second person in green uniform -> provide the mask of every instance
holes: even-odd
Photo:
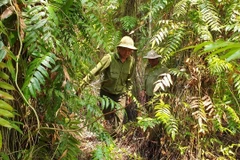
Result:
[[[141,94],[141,96],[144,102],[148,102],[154,95],[154,91],[155,83],[159,78],[162,73],[166,73],[168,70],[167,68],[161,65],[160,66],[159,59],[161,56],[157,54],[154,50],[150,50],[147,54],[147,55],[142,58],[148,59],[148,63],[145,69],[144,80],[143,88]]]

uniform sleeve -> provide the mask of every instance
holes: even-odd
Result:
[[[135,67],[135,61],[133,57],[131,57],[131,62],[130,67],[131,65],[130,73],[127,80],[126,86],[128,91],[131,91],[133,87],[133,81],[132,83],[134,69]]]
[[[90,72],[90,73],[85,76],[83,80],[84,82],[82,83],[90,83],[94,77],[101,73],[102,72],[108,67],[109,67],[111,60],[111,56],[112,55],[108,54],[104,56],[97,64]]]

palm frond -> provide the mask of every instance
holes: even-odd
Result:
[[[234,85],[234,89],[235,87],[237,94],[238,92],[238,96],[240,99],[240,75],[238,74],[233,74],[232,78],[233,76]]]
[[[210,1],[206,0],[207,1],[199,1],[199,2],[198,6],[201,14],[201,16],[200,16],[203,21],[207,23],[207,24],[210,28],[212,31],[216,31],[221,32],[220,27],[221,29],[220,18],[217,16],[219,15],[216,10],[212,3]]]
[[[236,3],[233,3],[228,9],[226,15],[226,22],[227,24],[225,30],[227,31],[231,31],[231,30],[235,32],[240,32],[240,27],[239,23],[240,21],[238,17],[240,16],[240,5]]]
[[[172,115],[171,110],[170,112],[171,106],[167,104],[166,104],[162,101],[159,103],[154,107],[156,111],[156,115],[155,116],[160,122],[161,123],[163,124],[166,131],[169,136],[171,136],[172,139],[175,140],[175,138],[178,132],[178,123],[174,116]]]
[[[236,112],[231,106],[227,105],[225,105],[226,115],[227,113],[228,126],[229,128],[232,132],[234,134],[238,133],[240,129],[240,119]]]
[[[198,33],[200,37],[203,41],[213,41],[213,38],[211,33],[208,28],[208,26],[207,26],[203,24],[204,25],[197,23],[196,23],[194,27],[195,28],[196,28]]]
[[[174,7],[173,15],[176,15],[177,17],[181,16],[185,16],[187,12],[189,0],[182,0],[178,2]]]
[[[22,89],[23,90],[26,97],[30,98],[30,96],[32,96],[36,98],[37,94],[37,92],[40,92],[41,90],[41,85],[44,85],[45,83],[45,79],[48,78],[49,78],[48,69],[52,68],[52,64],[53,66],[55,63],[55,55],[52,53],[45,53],[47,54],[42,54],[36,55],[40,57],[35,58],[31,63],[27,71],[27,75],[24,83]]]
[[[227,62],[226,61],[221,59],[216,56],[212,57],[209,57],[208,59],[209,69],[211,74],[214,75],[218,75],[225,72],[232,71],[233,69],[233,67],[231,63]]]
[[[189,78],[189,74],[186,73],[186,69],[182,68],[184,69],[173,68],[170,68],[169,71],[171,74],[179,78],[189,79],[187,78]]]
[[[114,101],[110,98],[106,96],[102,96],[104,97],[99,97],[99,99],[102,109],[105,109],[109,107],[112,109],[117,108],[115,109],[119,109],[122,107],[119,105],[120,104]]]
[[[164,73],[160,75],[160,79],[153,83],[155,84],[154,91],[153,91],[154,93],[158,91],[160,89],[164,91],[165,91],[165,89],[171,86],[172,84],[173,86],[173,82],[170,74],[166,73]]]
[[[126,17],[122,17],[120,20],[121,24],[122,22],[123,29],[127,31],[128,32],[134,29],[137,23],[137,19],[135,17],[129,16],[124,16]]]
[[[186,34],[186,32],[184,28],[180,28],[176,30],[174,30],[176,31],[172,33],[168,38],[167,44],[164,49],[162,54],[164,58],[163,58],[162,62],[165,62],[169,60],[169,59],[173,54],[181,45],[184,39],[184,37]]]
[[[12,106],[11,104],[15,99],[11,93],[11,91],[15,91],[15,87],[11,84],[10,77],[8,76],[9,72],[6,71],[10,70],[9,71],[11,70],[11,66],[7,64],[7,63],[11,64],[10,60],[11,61],[12,61],[9,57],[8,61],[6,64],[3,60],[7,56],[9,56],[7,51],[4,48],[2,41],[0,41],[0,51],[1,55],[0,62],[0,98],[1,96],[0,105],[0,126],[2,126],[8,128],[13,128],[22,133],[21,129],[20,129],[12,119],[14,118],[16,114],[15,110]],[[2,141],[0,141],[0,149],[2,146]],[[0,133],[1,135],[1,131]]]
[[[193,112],[192,115],[198,122],[198,125],[199,129],[198,133],[205,134],[206,134],[207,131],[208,133],[207,122],[207,115],[205,111],[205,106],[203,104],[202,100],[200,98],[194,97],[193,99],[192,97],[191,105],[191,109],[195,109],[196,111]]]

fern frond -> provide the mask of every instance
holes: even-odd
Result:
[[[177,17],[181,16],[185,16],[187,12],[187,9],[189,0],[182,0],[178,2],[174,7],[173,15],[176,15]]]
[[[173,85],[172,79],[170,74],[166,73],[164,73],[160,75],[160,79],[153,83],[155,84],[154,91],[153,91],[154,93],[158,91],[160,89],[164,91],[165,91],[165,89],[171,86],[172,85]]]
[[[156,14],[158,14],[160,10],[164,9],[166,7],[167,3],[167,1],[164,1],[154,0],[150,2],[152,2],[151,6],[152,4],[152,7],[150,11],[151,11],[153,15]]]
[[[137,23],[137,19],[134,17],[128,16],[124,16],[126,17],[122,17],[120,20],[120,21],[122,24],[124,30],[128,32],[134,29]]]
[[[105,109],[109,107],[112,109],[117,108],[115,109],[120,109],[121,107],[121,105],[110,98],[106,96],[102,96],[104,97],[98,97],[101,105],[102,110],[103,109]]]
[[[167,104],[166,104],[162,101],[154,107],[156,111],[156,113],[155,117],[163,124],[166,131],[169,136],[171,136],[172,139],[175,140],[175,137],[178,132],[178,123],[174,116],[172,115],[170,110],[171,106]]]
[[[157,34],[154,36],[153,37],[151,41],[152,41],[152,48],[155,44],[156,42],[158,46],[168,35],[170,31],[167,27],[164,28],[160,28]]]
[[[191,105],[191,109],[196,109],[196,111],[191,114],[195,117],[194,118],[198,121],[199,131],[197,132],[204,134],[207,132],[208,132],[207,125],[206,126],[207,120],[207,116],[205,110],[205,108],[200,98],[195,97],[195,98],[192,99]]]
[[[175,52],[181,45],[184,39],[185,33],[186,35],[185,29],[180,27],[180,28],[175,30],[168,38],[167,44],[162,54],[164,58],[162,61],[163,62],[165,62],[169,60],[170,56],[172,56],[173,52]]]
[[[238,74],[233,74],[234,85],[234,89],[235,87],[238,94],[239,99],[240,97],[240,75]]]
[[[210,97],[211,96],[205,95],[206,96],[202,97],[202,101],[203,105],[204,106],[206,111],[208,115],[208,116],[212,117],[214,112],[215,112],[215,107]]]
[[[137,121],[138,119],[137,123],[140,128],[145,132],[147,129],[148,128],[153,128],[158,124],[160,123],[157,121],[158,120],[150,117],[137,117]]]
[[[45,83],[45,78],[49,78],[48,69],[52,68],[52,65],[55,64],[55,55],[52,53],[47,53],[46,55],[38,54],[38,57],[31,62],[29,67],[27,71],[27,76],[23,85],[22,89],[27,97],[29,98],[30,95],[34,97],[36,97],[36,93],[41,91],[41,85],[44,85]]]
[[[195,24],[194,28],[196,28],[198,33],[199,34],[201,39],[205,41],[213,41],[213,38],[211,33],[208,28],[208,26],[199,24],[197,24],[199,23]]]
[[[81,152],[79,146],[79,140],[75,138],[75,137],[70,134],[63,134],[60,138],[60,140],[58,150],[58,159],[69,160],[73,160],[78,158],[78,156]]]
[[[208,129],[208,125],[209,117],[213,117],[215,112],[215,107],[211,99],[208,95],[205,95],[205,96],[201,98],[195,97],[192,98],[191,104],[190,108],[195,110],[192,114],[198,122],[199,129],[199,133],[205,134],[205,133],[209,131]],[[221,124],[218,123],[220,127],[221,127]],[[218,122],[217,120],[216,122]]]
[[[217,16],[219,15],[216,10],[212,3],[209,1],[199,1],[199,5],[198,5],[201,15],[202,20],[207,23],[209,27],[210,27],[212,31],[216,31],[221,32],[220,27],[221,29],[220,18]]]
[[[220,73],[229,72],[227,71],[232,71],[233,69],[233,67],[231,63],[227,62],[226,61],[221,59],[216,56],[212,57],[209,56],[208,59],[209,69],[211,74],[214,75],[219,75]]]
[[[170,73],[175,76],[179,78],[189,79],[187,78],[189,78],[189,74],[186,73],[186,69],[180,69],[174,68],[170,68],[169,70],[169,74]]]
[[[99,145],[95,148],[97,149],[93,151],[93,160],[103,160],[101,159],[113,160],[115,156],[112,152],[114,146],[112,145],[106,146],[108,145],[103,144],[101,145]]]
[[[222,125],[222,122],[221,118],[222,116],[217,113],[213,118],[213,122],[214,128],[216,131],[220,131],[221,133],[226,130]]]
[[[164,41],[167,37],[174,34],[178,29],[183,28],[181,27],[185,24],[177,23],[173,22],[175,21],[169,20],[162,20],[158,22],[159,26],[159,30],[157,30],[156,34],[152,37],[151,41],[152,43],[152,47],[156,46],[155,45],[155,44],[160,45],[160,43]],[[176,34],[178,34],[177,32]]]
[[[234,109],[228,105],[225,106],[225,107],[228,120],[228,125],[230,129],[234,134],[238,132],[240,129],[240,121],[239,117]]]
[[[14,108],[11,106],[10,101],[11,103],[15,99],[11,93],[11,91],[15,91],[15,87],[11,84],[10,83],[10,79],[6,72],[7,71],[6,69],[10,70],[9,66],[4,62],[2,62],[3,58],[5,58],[5,56],[8,56],[8,52],[7,51],[3,51],[3,45],[2,41],[0,41],[0,45],[1,43],[2,45],[0,48],[0,53],[2,57],[0,60],[0,98],[1,96],[0,105],[0,126],[2,126],[8,128],[13,128],[19,132],[22,133],[21,129],[15,124],[17,123],[11,120],[11,119],[15,117],[16,114]],[[7,61],[11,61],[10,59]],[[4,53],[6,54],[3,54]]]
[[[240,21],[238,17],[240,16],[240,5],[236,3],[233,3],[232,6],[231,4],[227,10],[226,15],[226,20],[227,26],[226,24],[225,30],[228,31],[240,32],[240,24],[239,26]]]

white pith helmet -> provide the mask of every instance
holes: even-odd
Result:
[[[142,58],[153,59],[160,58],[161,56],[162,55],[158,55],[154,50],[150,50],[147,54],[147,55]]]
[[[121,40],[119,45],[118,46],[118,47],[122,47],[127,48],[134,50],[138,50],[137,49],[134,45],[134,42],[132,38],[128,36],[124,36]]]

